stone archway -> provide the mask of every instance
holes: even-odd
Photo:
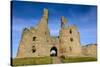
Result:
[[[56,47],[52,47],[50,50],[50,56],[57,56],[57,48]]]

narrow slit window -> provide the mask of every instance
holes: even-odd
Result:
[[[32,46],[32,53],[36,52],[36,50],[35,46]]]
[[[70,34],[72,34],[72,30],[70,28]]]
[[[45,36],[47,33],[48,32],[45,32]]]
[[[37,40],[36,39],[36,37],[33,37],[33,41]]]
[[[73,38],[70,38],[70,41],[73,42]]]

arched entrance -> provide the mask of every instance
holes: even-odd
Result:
[[[50,56],[57,56],[57,48],[56,47],[52,47],[50,50]]]

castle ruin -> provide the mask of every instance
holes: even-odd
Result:
[[[37,57],[52,56],[80,56],[84,55],[82,54],[83,50],[82,52],[82,47],[80,41],[80,35],[78,31],[76,26],[72,25],[73,26],[67,26],[66,28],[65,24],[67,24],[67,21],[63,15],[61,18],[61,28],[59,32],[59,36],[58,37],[54,37],[50,36],[50,32],[48,26],[48,16],[49,18],[48,14],[48,12],[49,14],[48,9],[45,8],[43,12],[43,14],[42,18],[41,18],[39,23],[36,27],[26,28],[23,30],[22,36],[20,41],[18,50],[17,54],[17,58],[32,57]]]

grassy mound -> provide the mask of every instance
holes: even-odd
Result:
[[[51,64],[52,62],[52,58],[50,57],[33,57],[29,58],[18,58],[12,59],[12,66],[20,66],[29,65],[33,65],[46,64]]]
[[[61,62],[63,63],[67,63],[78,62],[88,62],[93,61],[97,61],[97,58],[89,57],[68,57],[66,58],[61,58]]]

